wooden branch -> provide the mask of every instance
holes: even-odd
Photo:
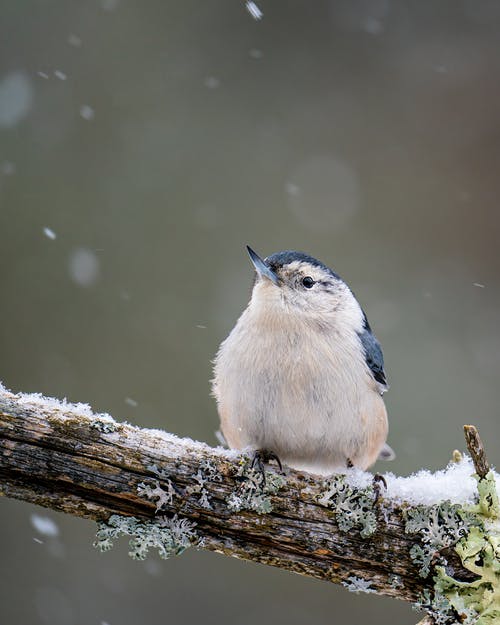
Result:
[[[414,602],[434,583],[421,577],[409,550],[419,541],[417,536],[405,533],[405,522],[400,508],[382,497],[375,506],[377,531],[364,539],[359,530],[341,531],[335,511],[321,504],[325,488],[323,483],[306,474],[288,470],[282,487],[262,496],[271,511],[265,514],[237,508],[234,503],[253,477],[244,477],[245,456],[173,436],[162,431],[143,429],[91,413],[87,407],[9,393],[0,386],[0,494],[98,521],[107,521],[113,514],[131,516],[147,521],[156,518],[158,502],[162,515],[177,515],[194,523],[202,548],[278,567],[302,574],[360,589]],[[165,495],[157,502],[153,493],[159,486]],[[460,562],[455,555],[454,569],[460,571]]]
[[[430,616],[426,616],[416,625],[435,625],[435,620]]]

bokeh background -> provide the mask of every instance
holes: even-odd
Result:
[[[88,403],[121,419],[214,443],[217,415],[209,390],[211,359],[247,301],[253,273],[243,245],[249,242],[262,256],[286,248],[305,250],[329,264],[353,286],[384,348],[391,391],[386,397],[391,421],[390,441],[399,456],[389,469],[401,474],[446,465],[454,448],[463,448],[462,423],[477,423],[493,460],[498,462],[500,335],[499,327],[500,2],[493,0],[443,0],[437,3],[387,0],[256,1],[257,9],[241,1],[3,0],[0,13],[0,379],[13,390],[35,391]],[[253,624],[414,623],[420,618],[407,605],[377,597],[354,595],[339,587],[194,549],[169,562],[129,560],[125,540],[106,555],[93,550],[94,524],[4,499],[0,503],[0,622],[15,625]]]

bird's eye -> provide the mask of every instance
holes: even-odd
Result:
[[[302,281],[303,286],[309,289],[312,288],[315,283],[315,282],[311,277],[307,276],[303,278]]]

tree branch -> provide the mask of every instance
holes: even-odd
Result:
[[[0,494],[97,521],[108,521],[111,515],[134,516],[137,520],[152,521],[158,514],[186,519],[195,524],[199,547],[221,553],[278,567],[320,579],[343,584],[355,591],[363,590],[415,602],[434,587],[432,579],[423,577],[410,551],[419,541],[419,536],[406,531],[406,517],[401,507],[386,497],[375,502],[374,489],[352,490],[341,481],[336,482],[337,489],[309,475],[288,469],[281,484],[276,476],[268,475],[268,486],[264,489],[258,475],[249,470],[246,456],[174,436],[161,431],[144,429],[114,421],[106,415],[94,415],[87,406],[68,404],[32,395],[12,394],[0,386]],[[342,517],[342,505],[348,505],[348,495],[371,515],[374,526],[346,524],[350,517]],[[447,561],[457,575],[463,569],[456,554],[446,553]]]

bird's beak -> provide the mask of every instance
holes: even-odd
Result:
[[[279,285],[279,279],[277,275],[271,268],[267,266],[263,259],[261,259],[247,244],[247,250],[251,260],[259,276],[266,278],[273,282],[275,285]]]

